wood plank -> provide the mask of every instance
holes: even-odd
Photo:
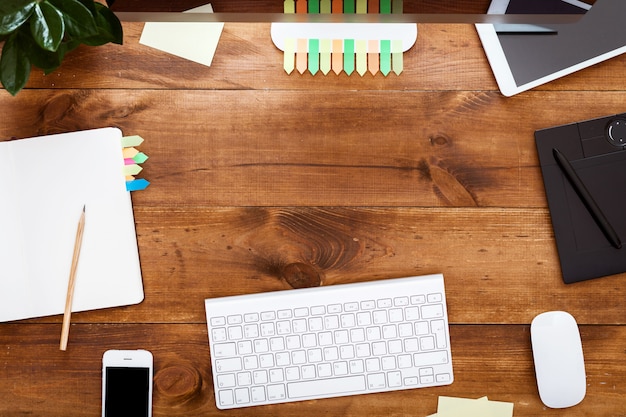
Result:
[[[108,348],[126,349],[143,348],[153,351],[155,360],[154,416],[211,416],[224,415],[215,406],[205,323],[172,325],[158,324],[145,325],[73,324],[67,353],[58,350],[59,325],[3,325],[0,329],[0,345],[4,346],[0,364],[0,391],[4,394],[0,406],[0,415],[31,414],[53,416],[99,416],[101,400],[101,357]],[[514,416],[519,417],[541,415],[546,412],[537,395],[529,336],[529,326],[455,325],[450,328],[455,381],[451,386],[267,406],[261,409],[255,407],[236,410],[235,414],[242,417],[263,415],[282,416],[316,416],[322,408],[326,414],[339,416],[388,415],[423,416],[436,412],[438,396],[443,395],[476,398],[487,395],[490,399],[514,402]],[[586,362],[587,382],[587,396],[579,406],[562,410],[550,410],[550,416],[579,417],[593,415],[602,409],[602,416],[619,416],[623,411],[623,398],[626,394],[626,366],[623,360],[623,349],[617,341],[626,339],[626,329],[622,326],[581,326],[581,335]]]
[[[0,102],[6,118],[21,123],[0,125],[0,138],[23,137],[108,126],[118,126],[127,134],[139,134],[146,140],[141,149],[150,156],[142,175],[154,184],[149,192],[136,194],[136,204],[148,206],[340,206],[547,207],[533,136],[536,129],[607,115],[622,110],[623,92],[533,92],[507,100],[496,93],[474,92],[417,92],[349,91],[333,92],[331,101],[326,91],[196,91],[128,90],[122,94],[117,90],[24,91],[16,97],[0,96]]]
[[[81,88],[210,89],[259,89],[324,90],[334,91],[357,90],[381,90],[422,91],[442,90],[497,91],[496,84],[474,27],[469,25],[422,24],[418,26],[418,38],[415,46],[404,54],[404,72],[398,76],[394,74],[384,77],[379,72],[375,77],[368,73],[364,77],[330,74],[326,76],[296,73],[289,75],[283,69],[282,52],[275,47],[270,38],[270,24],[231,23],[226,24],[210,68],[139,44],[143,23],[124,23],[124,45],[107,45],[100,47],[81,47],[67,55],[63,65],[48,76],[38,69],[32,72],[27,88]],[[613,91],[626,89],[625,65],[626,56],[620,56],[538,88],[536,90],[594,90]]]
[[[516,324],[529,323],[535,315],[548,310],[567,310],[582,324],[625,324],[626,310],[619,288],[626,274],[569,285],[562,283],[548,212],[544,209],[358,208],[236,208],[197,209],[151,208],[136,204],[135,215],[146,298],[140,305],[73,314],[73,323],[128,322],[196,323],[205,321],[204,298],[437,273],[444,273],[449,313],[451,323],[483,323]],[[61,322],[59,316],[36,320],[32,322]]]

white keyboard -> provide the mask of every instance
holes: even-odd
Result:
[[[417,388],[452,384],[453,377],[443,274],[394,279],[210,299],[205,300],[214,387],[217,407],[223,409]]]

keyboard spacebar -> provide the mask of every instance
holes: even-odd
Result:
[[[319,396],[324,396],[336,394],[341,394],[351,392],[364,391],[366,388],[365,377],[362,375],[338,378],[287,383],[289,398],[295,398]]]

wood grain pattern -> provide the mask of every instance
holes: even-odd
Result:
[[[287,75],[282,71],[282,54],[271,43],[268,24],[226,24],[212,67],[206,68],[138,44],[143,24],[124,23],[125,45],[96,48],[82,47],[72,53],[58,71],[46,76],[35,70],[26,89],[16,97],[0,94],[2,140],[109,126],[146,138],[141,150],[150,155],[142,175],[152,183],[146,191],[132,194],[146,298],[140,305],[74,314],[68,352],[58,351],[61,316],[0,324],[0,416],[33,415],[60,416],[97,416],[100,412],[101,356],[106,349],[150,349],[155,355],[154,416],[247,416],[384,415],[420,417],[435,413],[439,394],[515,402],[515,416],[624,416],[626,392],[624,274],[571,285],[563,285],[533,137],[534,130],[625,111],[626,67],[622,56],[508,99],[498,91],[474,28],[470,25],[420,25],[417,45],[405,55],[405,71],[401,76]],[[445,274],[456,382],[447,387],[325,400],[221,412],[215,407],[203,299],[211,297],[435,273]],[[540,312],[559,309],[570,311],[580,323],[586,362],[588,393],[582,405],[562,411],[545,409],[537,396],[527,324]],[[479,13],[488,1],[439,1],[405,2],[405,9]],[[185,10],[198,2],[153,1],[154,10]],[[117,10],[144,10],[147,3],[136,0],[115,0]],[[254,2],[218,1],[213,6],[227,12]],[[255,0],[254,5],[272,12],[277,2]]]

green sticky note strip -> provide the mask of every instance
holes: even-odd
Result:
[[[392,5],[392,13],[395,14],[402,14],[403,12],[403,1],[401,0],[393,0]]]
[[[139,165],[133,164],[135,165],[125,165],[122,170],[124,175],[127,176],[131,175],[135,175],[142,171],[142,169]]]
[[[287,14],[291,14],[295,13],[295,4],[294,0],[285,0],[284,3],[284,13]]]
[[[331,4],[331,0],[321,0],[320,5],[320,12],[323,13],[331,13],[332,11]]]
[[[381,0],[380,3],[380,14],[390,14],[391,12],[391,0]]]
[[[121,146],[125,148],[126,147],[138,146],[139,145],[144,141],[144,139],[137,135],[132,135],[134,136],[127,136],[122,138],[121,141]]]
[[[356,13],[359,14],[366,14],[367,12],[367,0],[356,0]]]
[[[380,70],[383,75],[387,76],[391,70],[391,42],[388,40],[381,40],[380,47]]]
[[[309,39],[308,52],[308,68],[310,72],[314,75],[318,72],[319,68],[319,39]]]
[[[344,13],[348,14],[349,13],[355,13],[355,0],[344,0]]]
[[[355,49],[355,41],[352,39],[344,39],[344,63],[343,67],[347,75],[350,75],[354,70],[355,65],[354,61]]]
[[[308,13],[311,14],[319,14],[320,12],[320,0],[308,0],[307,5],[308,3]]]
[[[138,152],[132,159],[136,162],[134,163],[140,164],[144,162],[148,159],[148,156],[142,152]]]

